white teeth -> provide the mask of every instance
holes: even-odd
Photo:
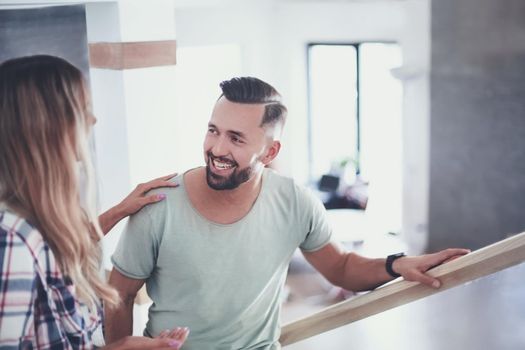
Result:
[[[233,165],[228,163],[224,163],[217,160],[213,160],[213,163],[216,168],[221,170],[225,170],[228,169],[233,168]]]

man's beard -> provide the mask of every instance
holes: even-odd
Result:
[[[215,190],[231,190],[236,188],[245,182],[249,180],[253,171],[252,167],[248,166],[242,169],[235,168],[233,172],[228,176],[224,176],[218,175],[212,172],[211,167],[211,162],[214,157],[208,153],[208,163],[206,167],[206,177],[207,183],[209,187]]]

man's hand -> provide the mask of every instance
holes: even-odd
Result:
[[[392,269],[403,277],[406,281],[416,281],[427,285],[434,288],[438,288],[442,285],[438,279],[426,274],[429,269],[469,253],[470,249],[450,248],[436,253],[417,256],[408,256],[397,259],[393,262]]]

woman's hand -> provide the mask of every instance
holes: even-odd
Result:
[[[161,332],[156,339],[170,339],[172,345],[176,346],[176,342],[180,342],[179,349],[186,340],[188,336],[190,331],[188,327],[178,327],[172,330],[166,330]]]
[[[101,349],[106,350],[169,350],[180,349],[186,340],[189,334],[189,329],[185,327],[185,328],[178,327],[172,330],[167,330],[160,333],[158,337],[153,338],[130,336],[124,338],[112,344],[106,346]]]
[[[137,212],[145,206],[149,204],[159,202],[165,198],[165,194],[160,194],[146,195],[147,192],[153,189],[161,187],[176,187],[179,185],[169,181],[172,178],[178,174],[176,173],[155,179],[145,183],[140,184],[123,200],[117,205],[113,207],[99,216],[99,223],[104,234],[106,234],[122,219]]]

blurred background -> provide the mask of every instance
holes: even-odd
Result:
[[[90,82],[97,122],[93,142],[100,186],[100,206],[102,211],[118,203],[136,184],[165,174],[184,171],[203,164],[202,143],[213,106],[220,92],[219,83],[234,76],[256,76],[279,89],[289,110],[282,150],[273,167],[312,189],[324,202],[334,229],[334,237],[349,248],[374,257],[403,250],[414,255],[453,246],[477,249],[525,229],[525,2],[521,0],[173,0],[72,1],[68,0],[0,0],[0,61],[17,55],[48,53],[63,55],[83,69]],[[349,297],[319,280],[310,292],[302,280],[289,282],[291,296],[341,298]],[[125,223],[120,223],[104,242],[107,269],[111,267],[109,259]],[[311,274],[299,257],[295,257],[289,271]],[[98,60],[98,43],[110,43],[111,50],[103,52]],[[525,322],[523,313],[511,320]]]

